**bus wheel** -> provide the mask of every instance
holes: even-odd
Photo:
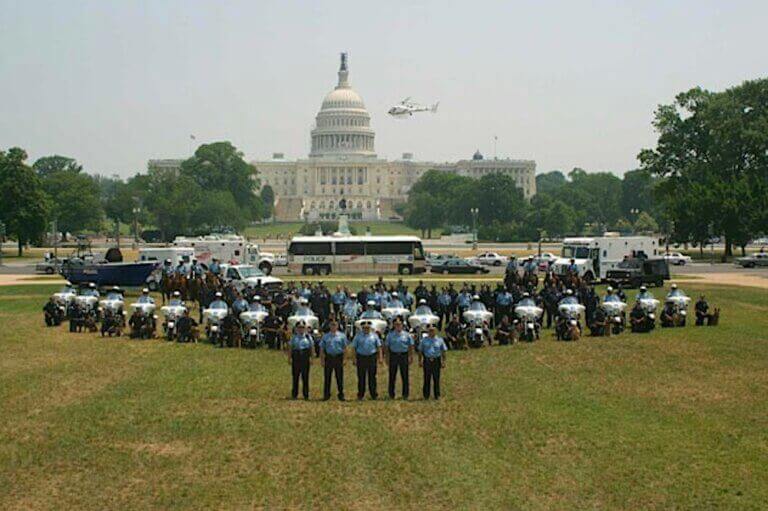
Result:
[[[270,275],[272,271],[272,266],[269,262],[264,262],[259,265],[259,269],[266,275]]]
[[[402,275],[408,275],[412,274],[413,270],[411,266],[409,265],[401,265],[398,270],[398,272]]]
[[[306,265],[302,266],[302,274],[305,275],[310,275],[314,273],[314,268],[311,266]]]

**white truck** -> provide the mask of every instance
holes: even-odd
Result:
[[[251,265],[237,265],[221,264],[222,276],[225,281],[233,283],[240,292],[245,286],[262,287],[270,289],[280,288],[284,282],[276,277],[268,276],[259,269]]]
[[[566,275],[571,265],[575,265],[579,276],[589,281],[602,280],[606,278],[608,270],[615,268],[625,257],[642,256],[650,257],[659,255],[659,244],[657,238],[644,236],[622,237],[613,233],[606,233],[601,237],[564,238],[562,247],[561,256],[555,260],[551,266],[552,271],[557,275]]]
[[[190,247],[194,249],[196,259],[202,264],[209,265],[215,257],[222,263],[245,264],[256,266],[264,273],[269,275],[275,265],[275,254],[260,251],[258,244],[248,243],[244,237],[236,235],[218,235],[214,234],[200,237],[178,237],[174,239],[173,245],[179,247]]]

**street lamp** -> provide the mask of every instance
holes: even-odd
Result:
[[[139,207],[134,207],[132,210],[134,217],[134,240],[135,248],[139,247],[138,246],[139,241],[138,232],[138,216],[141,212],[141,208]]]
[[[477,228],[476,230],[477,217],[479,213],[479,209],[477,208],[472,208],[471,207],[470,212],[472,216],[473,224],[473,250],[477,250]]]

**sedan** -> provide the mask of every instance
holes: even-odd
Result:
[[[760,252],[744,257],[738,258],[735,263],[746,268],[753,268],[757,266],[768,266],[768,253]]]
[[[666,260],[669,265],[677,265],[682,266],[691,263],[692,260],[690,256],[685,255],[680,252],[669,252],[664,255],[664,259]]]
[[[506,265],[509,259],[507,257],[494,252],[485,252],[487,253],[482,253],[470,259],[475,264],[490,266],[499,266]]]
[[[431,267],[431,273],[472,274],[489,273],[489,269],[480,265],[472,263],[462,259],[451,259],[436,265],[434,263]]]

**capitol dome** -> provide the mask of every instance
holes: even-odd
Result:
[[[370,116],[361,97],[349,86],[348,75],[347,54],[342,52],[340,66],[338,74],[338,83],[334,90],[327,94],[316,117],[316,122],[311,134],[311,148],[310,157],[318,157],[344,155],[375,157],[374,144],[374,132],[370,126]]]

